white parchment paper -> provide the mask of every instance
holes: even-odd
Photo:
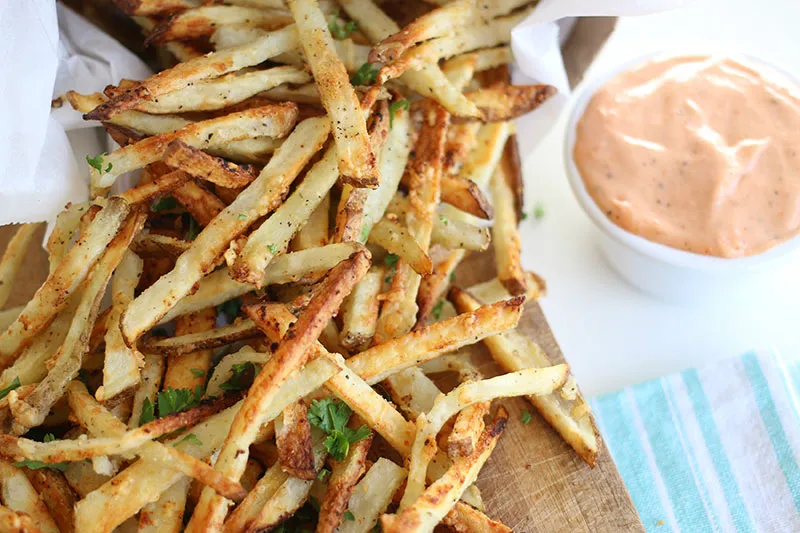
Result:
[[[67,8],[50,0],[7,0],[0,3],[0,224],[53,220],[67,202],[82,201],[88,198],[88,168],[84,157],[110,150],[106,135],[93,123],[85,122],[67,105],[51,110],[51,99],[71,89],[81,92],[97,92],[123,78],[142,79],[150,74],[148,67],[118,42]],[[557,20],[564,17],[594,15],[628,15],[648,13],[681,6],[682,0],[542,0],[531,16],[512,32],[512,45],[516,63],[514,83],[548,83],[558,88],[559,94],[534,112],[518,121],[517,129],[523,154],[529,151],[549,129],[568,101],[569,89],[559,46]]]

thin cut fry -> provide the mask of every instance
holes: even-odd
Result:
[[[431,260],[415,238],[411,234],[407,228],[395,221],[383,218],[373,226],[369,236],[369,242],[380,246],[390,253],[397,255],[416,272],[421,275],[425,275],[431,272],[432,268]]]
[[[351,513],[353,519],[342,522],[337,529],[337,533],[367,533],[376,525],[381,513],[385,510],[391,501],[394,494],[399,488],[406,476],[406,470],[385,458],[379,458],[369,469],[359,483],[354,487],[347,510]]]
[[[342,327],[339,339],[342,346],[351,351],[366,348],[371,340],[374,334],[379,311],[379,302],[377,298],[381,290],[384,276],[384,268],[373,266],[363,279],[358,283],[353,291],[344,301],[341,312],[342,320]]]
[[[184,334],[162,339],[154,338],[147,341],[143,348],[147,351],[160,353],[167,356],[173,357],[191,353],[200,350],[208,350],[220,347],[244,340],[255,338],[262,335],[251,319],[241,319],[232,324],[194,333]]]
[[[203,227],[207,226],[225,207],[224,203],[212,193],[197,184],[193,181],[188,181],[172,192],[172,196],[181,203],[198,223]]]
[[[34,235],[35,231],[39,228],[40,224],[22,224],[17,230],[14,235],[8,243],[0,261],[0,308],[6,304],[11,291],[13,281],[21,265],[28,247]]]
[[[287,4],[292,12],[305,56],[318,87],[322,103],[328,113],[333,124],[333,135],[338,156],[338,167],[343,179],[357,186],[375,188],[379,182],[376,166],[376,159],[371,147],[364,116],[346,70],[338,56],[325,17],[314,0],[288,0]]]
[[[207,154],[198,149],[194,148],[179,140],[175,140],[170,143],[163,155],[163,159],[166,164],[174,168],[179,169],[193,176],[224,187],[244,187],[256,178],[253,168],[249,165],[240,166],[219,158]]]
[[[50,514],[48,509],[21,469],[17,468],[4,459],[0,459],[0,493],[5,508],[28,516],[41,533],[59,533],[59,528]],[[20,531],[29,531],[25,528]]]
[[[491,122],[512,120],[537,108],[556,93],[556,88],[548,85],[527,85],[523,86],[507,85],[498,85],[465,94],[481,111],[486,121]]]
[[[511,132],[511,124],[507,122],[498,122],[483,125],[478,132],[477,136],[476,145],[461,170],[460,176],[470,180],[480,187],[485,187],[489,185],[490,178],[494,172],[502,156],[504,147]]]
[[[213,362],[213,351],[209,348],[195,345],[193,350],[177,354],[173,354],[168,358],[166,371],[162,388],[166,390],[170,388],[196,390],[196,387],[203,387],[206,383],[208,374]],[[217,314],[214,308],[209,308],[176,318],[175,331],[176,336],[182,336],[201,335],[214,330]]]
[[[279,463],[275,463],[259,480],[254,488],[250,491],[246,497],[234,510],[226,521],[224,530],[227,532],[234,532],[245,531],[249,524],[256,519],[262,509],[289,477],[289,475],[282,470]]]
[[[279,461],[283,470],[294,477],[311,480],[316,479],[316,473],[312,446],[311,429],[308,419],[306,403],[301,399],[283,409],[283,417],[276,422],[275,434]]]
[[[74,516],[74,506],[76,498],[74,493],[62,474],[54,469],[43,468],[35,470],[26,469],[25,473],[34,488],[49,510],[50,514],[55,521],[61,533],[71,533],[75,530],[73,526]]]
[[[218,26],[234,24],[244,24],[263,27],[269,29],[277,29],[292,23],[292,19],[283,14],[260,9],[237,6],[204,6],[185,11],[158,24],[148,36],[146,43],[162,44],[168,41],[185,39],[211,35]]]
[[[471,506],[459,501],[453,507],[442,520],[442,523],[450,527],[458,533],[512,533],[512,530],[504,524],[496,520],[490,518],[480,511]]]
[[[368,438],[358,441],[351,446],[344,462],[334,462],[332,472],[324,498],[320,507],[317,529],[317,533],[333,533],[343,520],[343,515],[347,508],[352,493],[356,484],[366,470],[366,460],[372,441],[372,434]]]
[[[144,364],[141,374],[141,381],[134,395],[131,415],[128,421],[128,428],[134,428],[139,427],[143,406],[146,399],[152,404],[150,405],[155,405],[158,391],[159,391],[165,368],[165,362],[163,356],[148,353],[144,355]]]
[[[526,282],[521,262],[521,246],[519,233],[517,229],[517,219],[513,193],[509,185],[509,171],[506,167],[506,162],[502,161],[496,169],[491,182],[492,198],[496,210],[494,223],[492,227],[492,238],[494,245],[494,255],[498,278],[512,295],[522,294],[526,293]]]

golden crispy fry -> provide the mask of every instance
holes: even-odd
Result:
[[[458,533],[510,533],[513,531],[504,524],[496,520],[491,519],[480,511],[471,506],[459,501],[454,506],[442,520],[442,523],[450,527]]]
[[[383,344],[375,346],[348,359],[348,367],[355,371],[366,381],[371,384],[377,383],[394,373],[477,341],[489,335],[514,328],[520,316],[524,297],[518,297],[487,306],[470,313],[465,313],[444,321],[436,323]]]
[[[319,162],[310,169],[301,183],[289,197],[259,228],[252,232],[230,271],[231,277],[236,280],[258,286],[263,285],[265,270],[275,256],[285,251],[295,233],[322,201],[339,176],[336,147],[331,146]]]
[[[4,533],[43,533],[43,530],[38,527],[33,518],[22,512],[17,513],[6,507],[0,504],[0,530]]]
[[[247,452],[242,453],[252,442],[258,429],[266,422],[265,415],[275,403],[276,394],[282,383],[308,360],[308,348],[317,340],[321,331],[339,307],[344,298],[364,275],[369,267],[369,258],[366,252],[362,251],[333,268],[327,278],[315,292],[313,297],[274,354],[267,362],[261,372],[257,375],[240,412],[235,418],[218,459],[215,468],[232,479],[238,479],[242,474],[247,458]],[[221,524],[227,513],[227,504],[223,498],[209,490],[205,490],[187,529],[199,530],[205,524]],[[248,308],[248,313],[258,313],[254,308]]]
[[[131,344],[146,330],[161,319],[180,299],[191,291],[193,285],[212,270],[230,241],[246,230],[259,217],[275,208],[293,180],[311,156],[316,153],[328,134],[330,126],[326,118],[311,118],[300,123],[258,177],[198,235],[189,249],[177,259],[175,270],[161,278],[132,302],[122,319],[122,330],[127,342]]]
[[[287,480],[290,476],[282,470],[279,463],[275,463],[259,480],[254,488],[250,491],[246,497],[234,510],[225,522],[225,532],[234,532],[245,531],[249,524],[257,517],[261,510],[270,499]]]
[[[151,201],[154,197],[163,195],[172,190],[179,187],[191,179],[190,175],[180,170],[176,170],[156,177],[151,181],[147,183],[141,183],[135,187],[123,192],[118,196],[131,205]]]
[[[3,307],[7,301],[11,291],[13,281],[21,265],[28,247],[34,235],[35,231],[39,228],[40,224],[22,224],[17,230],[12,238],[8,243],[5,251],[0,259],[0,307]]]
[[[320,203],[308,218],[305,224],[295,235],[290,244],[290,249],[298,251],[322,247],[329,243],[329,216],[331,199],[329,194],[325,195]]]
[[[425,275],[431,272],[432,268],[431,260],[415,238],[411,234],[408,229],[399,223],[384,217],[373,226],[369,236],[369,242],[380,246],[390,253],[397,255],[420,275]]]
[[[503,150],[511,132],[512,125],[507,122],[498,122],[483,125],[478,132],[475,147],[469,155],[460,172],[460,177],[470,180],[480,187],[487,187],[494,172],[503,154]]]
[[[421,414],[417,419],[417,433],[410,457],[408,481],[401,505],[401,509],[411,505],[423,492],[427,467],[437,448],[435,437],[448,419],[467,406],[497,398],[530,395],[539,395],[548,394],[562,386],[567,378],[569,370],[568,365],[559,365],[545,368],[527,369],[476,382],[466,382],[444,396],[437,398],[432,409],[427,414]]]
[[[206,395],[210,397],[222,396],[225,392],[221,386],[230,379],[234,372],[234,365],[250,363],[257,365],[263,365],[268,359],[270,355],[254,351],[251,347],[246,346],[237,352],[229,354],[222,358],[215,367],[207,386],[206,391]]]
[[[114,274],[111,285],[112,305],[106,322],[110,325],[105,336],[105,354],[103,372],[103,385],[97,389],[96,396],[100,402],[106,402],[114,398],[138,384],[140,377],[140,369],[144,364],[143,356],[134,348],[128,347],[123,340],[119,325],[120,318],[124,310],[134,298],[134,292],[138,284],[142,271],[143,263],[141,259],[131,251],[127,251],[124,255]]]
[[[488,220],[493,217],[493,210],[492,206],[477,184],[470,179],[466,179],[462,177],[454,175],[442,175],[442,182],[441,201],[451,205],[463,211],[479,218]],[[462,175],[464,175],[465,169],[470,169],[467,165],[470,161],[469,157],[462,168]]]
[[[142,410],[145,400],[148,400],[151,404],[155,405],[158,391],[159,391],[165,369],[165,362],[162,356],[148,353],[144,355],[144,365],[141,372],[141,381],[134,395],[131,415],[128,421],[128,428],[134,428],[139,427]]]
[[[352,514],[353,519],[342,522],[336,530],[340,533],[367,533],[375,526],[381,514],[390,503],[394,494],[399,488],[406,476],[406,470],[385,458],[379,458],[369,469],[361,480],[353,489],[347,510]]]
[[[316,478],[316,471],[314,463],[314,456],[312,447],[311,428],[308,418],[306,403],[301,399],[283,409],[283,418],[275,421],[275,434],[279,461],[281,468],[291,476],[303,479],[312,480]]]
[[[183,519],[191,478],[182,478],[165,491],[158,500],[143,507],[139,514],[138,528],[137,533],[146,533],[179,532],[183,526]]]
[[[322,103],[335,126],[332,130],[338,156],[338,169],[344,180],[360,187],[376,188],[380,178],[377,172],[376,159],[371,147],[364,116],[346,70],[336,52],[326,19],[314,0],[289,0],[287,3],[295,20],[302,48],[319,90]]]
[[[501,407],[491,425],[486,428],[482,434],[478,445],[472,455],[457,459],[447,473],[425,490],[416,495],[405,506],[401,501],[401,511],[396,515],[383,515],[381,519],[382,528],[389,533],[431,531],[450,511],[466,488],[474,482],[483,465],[491,454],[504,430],[508,417],[507,412]],[[404,501],[409,494],[407,483]]]
[[[4,459],[0,459],[0,495],[6,508],[19,513],[23,513],[31,518],[36,527],[44,533],[59,533],[59,529],[45,504],[22,470]]]
[[[66,254],[78,230],[80,218],[85,210],[89,208],[91,204],[88,202],[77,204],[68,204],[62,212],[58,214],[50,236],[47,241],[46,246],[48,252],[49,272],[51,275],[60,261]]]
[[[322,533],[333,533],[344,520],[343,516],[355,486],[366,470],[366,460],[372,441],[372,434],[367,438],[359,441],[350,446],[347,456],[343,462],[334,462],[332,472],[325,495],[320,507],[317,532]]]
[[[184,389],[194,390],[198,387],[203,387],[206,383],[208,373],[212,365],[213,351],[208,347],[194,345],[192,352],[174,353],[169,357],[163,385],[163,389]],[[194,335],[201,335],[214,330],[217,314],[214,308],[209,308],[176,318],[175,331],[176,338]]]
[[[208,350],[220,347],[244,340],[255,338],[262,335],[251,319],[241,319],[232,324],[194,333],[184,334],[162,339],[152,338],[145,342],[143,349],[147,351],[160,353],[167,356],[173,357],[190,354],[199,350]]]
[[[168,41],[185,39],[211,35],[218,26],[234,24],[246,24],[271,29],[277,29],[291,24],[292,19],[283,14],[260,9],[237,6],[204,6],[188,10],[169,18],[156,26],[148,36],[145,43],[162,44]]]
[[[193,181],[188,181],[173,191],[172,196],[181,203],[198,223],[203,227],[207,226],[225,207],[224,203],[212,193],[197,184]]]
[[[126,13],[130,15],[151,15],[168,13],[188,8],[196,7],[200,3],[196,0],[114,0],[118,7]]]
[[[293,128],[298,116],[296,104],[284,103],[259,107],[189,124],[174,132],[157,135],[119,149],[106,156],[101,158],[101,164],[91,169],[92,185],[97,188],[106,188],[111,186],[119,175],[125,172],[137,169],[161,159],[169,143],[175,140],[180,140],[193,147],[204,148],[224,145],[229,142],[260,136],[283,137]]]
[[[514,295],[526,293],[526,282],[521,262],[521,246],[519,233],[517,229],[517,219],[513,193],[509,185],[509,170],[504,160],[497,168],[492,176],[491,185],[493,203],[495,207],[495,219],[492,229],[492,238],[494,245],[494,255],[498,278],[510,293]]]
[[[482,251],[489,247],[490,240],[490,228],[481,227],[465,221],[467,217],[459,210],[449,205],[440,205],[434,221],[431,237],[431,244],[438,244],[451,249],[460,249],[478,251]],[[395,195],[389,207],[390,212],[404,216],[408,208],[408,202],[406,198],[400,195]]]
[[[385,273],[383,268],[373,266],[365,276],[356,286],[351,294],[345,299],[340,313],[343,324],[339,339],[342,346],[351,351],[362,349],[368,346],[374,334],[379,311],[379,305],[378,296],[381,290]]]
[[[190,245],[190,242],[166,235],[162,235],[144,230],[137,235],[137,236],[131,244],[131,251],[140,256],[147,257],[162,257],[166,255],[173,256],[177,256],[184,252]]]
[[[465,94],[481,111],[486,121],[491,122],[512,120],[537,108],[556,93],[556,89],[548,85],[528,85],[524,86],[504,85],[497,85],[479,90]]]
[[[69,297],[86,278],[89,271],[119,230],[129,211],[128,205],[122,200],[111,198],[87,231],[82,235],[60,262],[57,267],[28,303],[23,311],[4,333],[0,334],[0,367],[4,368],[10,365],[24,346],[30,343],[33,337],[41,331],[59,311],[65,307]]]
[[[87,347],[92,325],[97,317],[100,300],[114,270],[122,259],[131,241],[144,223],[144,216],[140,213],[133,213],[92,269],[91,275],[87,280],[73,319],[64,342],[52,361],[52,366],[47,375],[24,401],[9,404],[16,423],[28,428],[40,425],[44,420],[49,410],[63,394],[68,383],[75,378],[81,366],[83,357]],[[102,219],[98,214],[95,224]]]
[[[599,445],[599,435],[590,409],[579,390],[575,387],[574,395],[554,394],[542,396],[527,396],[530,401],[543,417],[590,466],[594,466]],[[518,371],[527,368],[542,368],[552,364],[548,357],[535,342],[516,332],[506,332],[483,340],[489,352],[502,368],[508,372]],[[466,291],[453,291],[453,300],[460,312],[475,309],[480,303]]]
[[[179,140],[175,140],[170,143],[163,155],[164,162],[171,167],[181,170],[197,178],[225,187],[245,187],[257,177],[251,165],[237,165],[223,159],[212,156]]]
[[[202,56],[179,64],[172,68],[156,74],[136,86],[98,106],[84,116],[89,120],[105,120],[121,112],[131,110],[140,100],[152,100],[164,94],[184,88],[196,82],[218,76],[260,63],[281,53],[293,50],[298,44],[297,29],[292,25],[270,33],[251,43]]]
[[[23,470],[31,484],[44,502],[61,533],[72,533],[74,529],[73,524],[74,512],[73,508],[76,500],[74,493],[62,474],[56,470],[44,468],[35,470],[27,469]]]

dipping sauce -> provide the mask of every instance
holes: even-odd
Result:
[[[682,250],[722,257],[737,257],[758,254],[800,233],[800,89],[782,75],[758,65],[757,70],[729,58],[705,56],[659,58],[621,73],[595,92],[578,123],[573,157],[589,194],[609,219],[622,228],[647,239]]]

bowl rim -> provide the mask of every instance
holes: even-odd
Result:
[[[577,124],[591,98],[600,87],[622,72],[639,64],[659,58],[686,56],[722,56],[739,61],[755,69],[766,68],[784,76],[788,80],[800,86],[799,77],[765,59],[748,54],[734,51],[723,51],[713,46],[704,45],[699,48],[672,48],[656,50],[622,62],[584,81],[574,95],[570,104],[564,139],[563,155],[567,177],[573,193],[584,211],[598,228],[619,243],[655,260],[679,267],[700,270],[757,269],[780,260],[800,248],[800,234],[793,237],[761,253],[749,256],[729,258],[707,255],[682,250],[648,240],[613,223],[602,211],[589,194],[572,155],[576,137]]]

